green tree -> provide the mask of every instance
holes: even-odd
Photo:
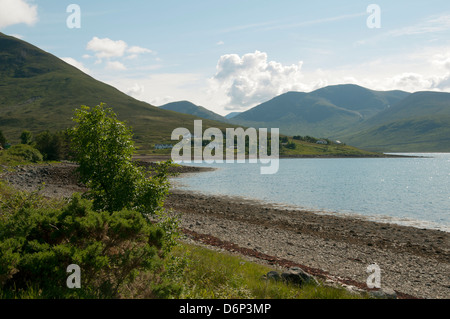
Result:
[[[107,108],[102,103],[95,107],[82,106],[76,110],[74,120],[77,124],[70,132],[72,138],[71,145],[74,152],[75,159],[79,164],[79,171],[81,180],[89,189],[87,194],[93,201],[96,210],[113,212],[128,209],[140,211],[144,215],[156,213],[160,211],[169,189],[168,174],[169,167],[173,165],[170,161],[161,164],[156,167],[152,177],[147,177],[144,168],[137,166],[132,160],[135,149],[132,137],[132,131],[122,122],[118,120],[116,115],[111,108]]]
[[[26,130],[22,132],[21,137],[20,135],[21,144],[30,145],[32,144],[32,133],[29,131]]]
[[[7,141],[1,130],[0,131],[0,146],[4,147]]]
[[[289,149],[296,149],[296,145],[297,147],[296,143],[292,142],[290,142],[285,146]]]
[[[64,141],[61,133],[52,133],[47,130],[37,135],[35,139],[35,146],[43,155],[45,160],[60,160],[64,158]]]

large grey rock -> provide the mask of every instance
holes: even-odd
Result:
[[[300,286],[304,284],[310,283],[319,284],[315,277],[307,273],[298,267],[293,267],[288,270],[280,274],[275,271],[270,271],[265,275],[265,279],[269,279],[277,281],[283,280],[285,282],[295,284]]]
[[[266,279],[268,279],[272,280],[277,281],[281,280],[281,276],[278,272],[274,271],[271,271],[266,274]]]
[[[375,291],[371,291],[370,294],[371,296],[375,298],[386,299],[397,299],[397,294],[393,289],[389,288],[382,288],[380,289]]]
[[[305,272],[305,271],[298,267],[292,267],[287,271],[282,273],[281,276],[286,282],[288,282],[300,285],[311,283],[318,284],[317,280],[311,275]]]

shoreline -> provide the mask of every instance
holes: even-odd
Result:
[[[279,155],[278,158],[281,159],[311,159],[346,158],[421,158],[422,156],[411,155],[407,155],[387,154],[380,153],[375,155],[356,155],[358,154],[346,155],[310,155],[306,154],[300,155]],[[171,154],[160,154],[154,155],[143,154],[139,155],[134,155],[133,159],[141,161],[148,162],[167,161],[172,159]],[[246,155],[245,159],[247,160],[250,158]],[[191,159],[192,161],[196,158],[192,157]],[[267,159],[273,159],[268,157]],[[201,160],[205,160],[202,157]],[[222,159],[226,161],[226,158]],[[414,152],[410,154],[415,154]],[[260,159],[259,157],[256,159]]]
[[[450,292],[450,251],[449,247],[450,234],[437,230],[420,229],[412,227],[366,221],[349,217],[322,215],[306,211],[290,211],[237,199],[232,201],[226,196],[209,196],[173,190],[166,203],[166,207],[178,212],[182,212],[183,228],[203,236],[212,236],[218,240],[230,242],[242,248],[261,254],[271,256],[313,269],[318,269],[332,277],[352,281],[363,287],[368,277],[366,270],[369,265],[376,263],[381,267],[383,287],[388,287],[403,293],[421,298],[450,298]]]
[[[288,210],[261,202],[225,196],[214,196],[179,190],[172,188],[165,204],[166,208],[180,214],[180,222],[186,239],[220,249],[242,254],[257,261],[279,266],[298,265],[342,282],[347,282],[361,288],[365,285],[368,275],[366,268],[375,262],[380,266],[382,273],[382,288],[392,288],[401,295],[422,298],[450,298],[450,234],[443,231],[417,228],[357,219],[350,216],[341,216],[311,212],[304,210]],[[45,181],[46,187],[41,191],[45,196],[56,197],[68,197],[74,192],[82,192],[83,188],[72,174],[77,165],[69,163],[62,163],[18,168],[16,172],[7,173],[3,178],[9,181],[12,186],[22,190],[35,190]],[[181,175],[206,171],[195,167],[182,166],[179,170]]]
[[[345,212],[329,210],[323,210],[298,206],[291,204],[271,202],[260,199],[249,198],[240,196],[231,195],[211,194],[204,192],[185,189],[185,187],[182,182],[177,182],[177,178],[183,178],[183,174],[173,178],[174,191],[197,195],[208,196],[212,198],[223,198],[232,201],[238,201],[282,210],[291,211],[300,211],[325,216],[355,219],[367,222],[380,223],[378,224],[396,225],[404,227],[409,227],[424,230],[428,230],[439,231],[450,234],[450,227],[427,221],[402,218],[398,218],[386,215],[370,215],[360,214],[353,212]],[[202,172],[190,172],[193,174]],[[219,169],[217,168],[213,168],[210,170]]]

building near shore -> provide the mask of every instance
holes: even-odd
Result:
[[[154,148],[157,149],[172,149],[173,147],[173,145],[169,144],[155,144]]]

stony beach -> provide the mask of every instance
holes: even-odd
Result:
[[[252,260],[283,268],[294,266],[299,266],[310,273],[327,280],[341,282],[361,289],[366,288],[367,267],[375,263],[381,268],[381,287],[395,290],[399,298],[421,298],[444,299],[450,298],[450,233],[437,230],[424,229],[381,223],[345,216],[304,211],[279,207],[240,198],[231,198],[223,196],[213,196],[177,190],[174,186],[164,206],[179,215],[186,241],[196,243],[246,256]],[[0,178],[7,180],[13,187],[29,191],[38,189],[45,183],[41,191],[47,197],[68,197],[74,192],[81,192],[86,189],[78,183],[75,171],[76,165],[69,163],[58,164],[20,167],[14,172],[3,173]],[[177,169],[178,173],[187,174],[200,171],[204,169],[183,166]]]

